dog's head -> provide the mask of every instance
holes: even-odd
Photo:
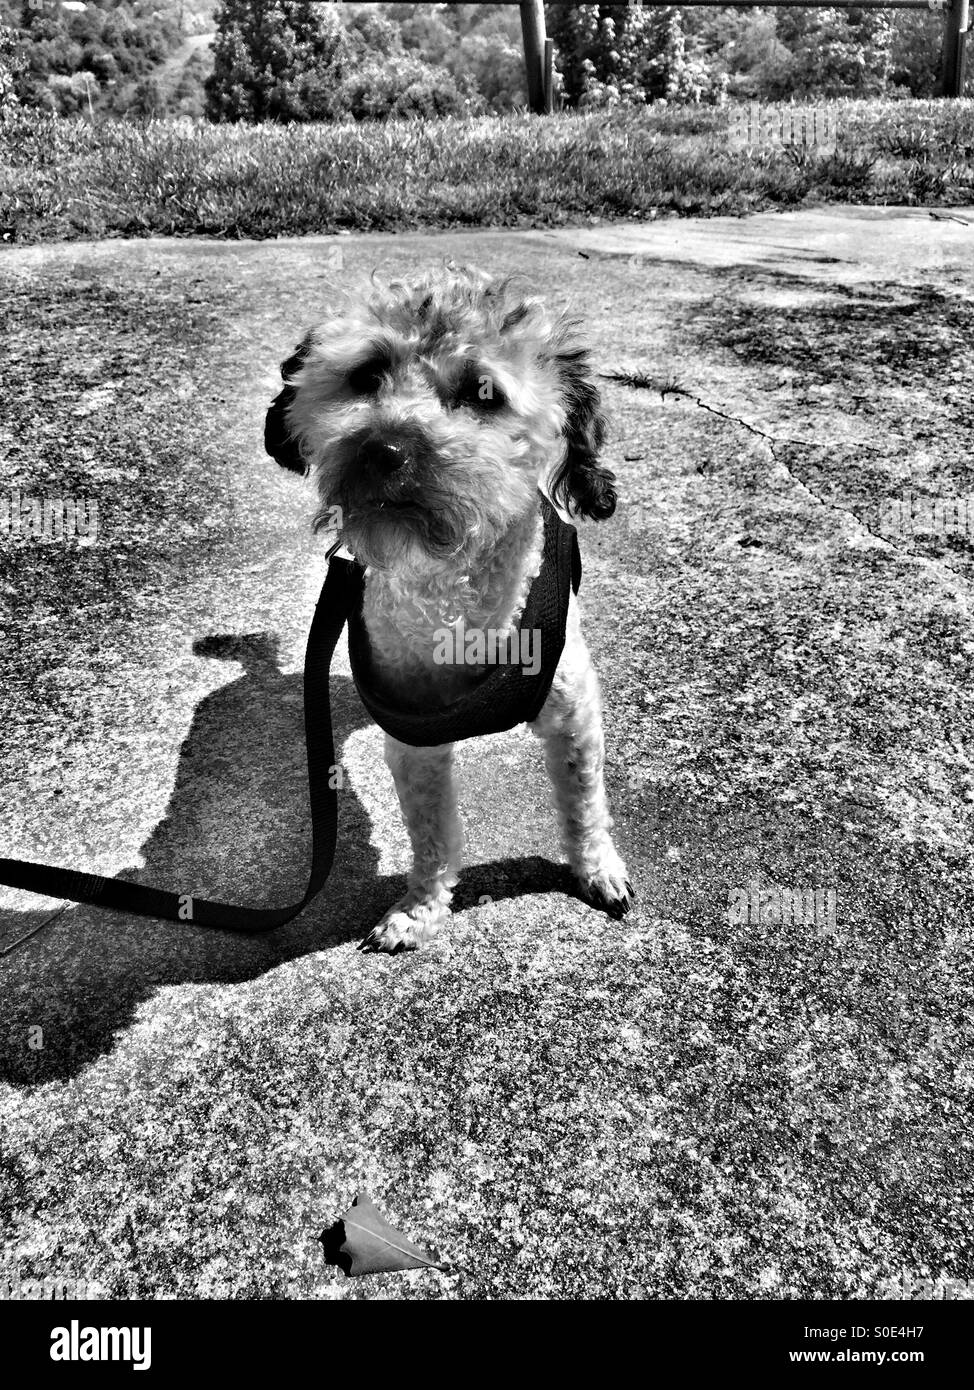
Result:
[[[472,269],[448,269],[431,274],[415,284],[372,285],[311,331],[282,369],[286,385],[269,410],[265,430],[266,449],[285,467],[313,474],[321,501],[318,524],[338,515],[343,539],[361,562],[385,568],[440,559],[449,564],[486,549],[533,506],[539,484],[569,511],[600,519],[612,515],[616,500],[613,475],[596,462],[606,427],[584,349],[575,341],[571,321],[550,316],[540,301],[517,293],[511,281],[498,282]]]

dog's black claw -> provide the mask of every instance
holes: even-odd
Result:
[[[631,884],[627,879],[625,883],[625,892],[622,896],[611,895],[595,884],[587,884],[584,888],[585,897],[590,904],[616,920],[621,920],[629,911],[635,900],[636,896]]]
[[[357,949],[361,952],[372,954],[395,955],[418,949],[415,942],[400,940],[391,945],[384,942],[378,932],[378,928],[374,928],[359,944]]]

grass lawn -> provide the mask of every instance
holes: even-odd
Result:
[[[914,205],[974,202],[974,100],[874,100],[836,103],[839,138],[834,152],[736,151],[728,141],[731,108],[658,106],[642,110],[310,126],[215,126],[184,120],[96,123],[23,110],[0,118],[0,235],[7,242],[150,235],[265,238],[337,231],[539,225],[552,226],[595,218],[648,218],[667,213],[702,216],[829,202]]]

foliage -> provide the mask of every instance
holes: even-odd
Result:
[[[671,5],[630,8],[617,5],[555,4],[547,6],[548,30],[555,41],[564,97],[571,106],[612,106],[621,102],[640,103],[656,99],[695,101],[718,98],[726,83],[721,72],[707,61],[701,45],[686,34],[680,9]]]
[[[786,11],[777,16],[777,35],[788,55],[766,79],[766,94],[776,99],[842,96],[870,96],[882,94],[888,86],[891,69],[894,31],[889,12],[881,10],[841,10],[824,8]]]
[[[557,225],[597,218],[727,214],[834,199],[872,203],[970,203],[974,197],[974,101],[848,101],[835,106],[840,138],[835,153],[796,158],[772,149],[741,151],[730,148],[727,110],[714,106],[649,106],[563,113],[550,118],[514,115],[290,125],[212,124],[193,120],[90,121],[15,107],[0,115],[0,237],[25,241],[72,237],[206,234],[227,237],[267,237],[359,229],[477,226]]]
[[[333,95],[354,49],[347,29],[333,9],[304,0],[223,0],[218,17],[213,71],[206,83],[207,113],[212,120],[302,120],[327,118],[335,114]]]
[[[418,59],[397,52],[384,62],[370,57],[358,65],[341,82],[338,92],[338,109],[356,119],[374,119],[407,116],[436,117],[477,111],[485,106],[472,84],[462,88],[449,72],[436,69]]]
[[[565,100],[572,106],[605,106],[661,100],[687,102],[722,101],[726,94],[771,101],[794,98],[880,95],[901,86],[918,96],[935,92],[943,21],[939,15],[866,9],[786,8],[777,11],[657,6],[630,9],[617,4],[547,5],[548,29],[555,39]]]
[[[18,102],[70,115],[91,105],[96,111],[125,111],[138,84],[149,79],[179,46],[182,38],[176,12],[153,7],[152,0],[136,0],[123,4],[109,0],[94,0],[81,11],[66,10],[53,0],[0,0],[0,23],[12,29],[18,70],[12,82]]]
[[[9,27],[0,23],[0,110],[19,104],[16,89],[17,80],[27,63],[18,47],[16,32]]]
[[[299,0],[87,0],[84,11],[65,10],[57,0],[0,0],[0,26],[14,35],[0,42],[0,99],[68,114],[120,115],[203,114],[222,121],[308,120],[513,111],[527,104],[521,31],[515,4],[394,4],[326,6]],[[559,96],[569,107],[600,109],[657,102],[720,103],[727,97],[765,100],[797,97],[883,94],[932,95],[938,86],[943,19],[937,12],[653,6],[616,5],[546,5],[548,31],[555,39]]]
[[[383,13],[370,9],[353,12],[346,23],[334,8],[301,0],[223,0],[219,15],[213,75],[207,80],[207,113],[213,120],[290,121],[337,119],[349,115],[356,119],[414,116],[435,117],[474,111],[485,106],[472,80],[426,63],[414,51],[405,52],[399,27]]]

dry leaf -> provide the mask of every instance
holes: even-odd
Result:
[[[423,1268],[447,1269],[450,1265],[435,1258],[413,1243],[388,1223],[366,1194],[360,1193],[345,1214],[320,1237],[327,1263],[337,1265],[349,1276]]]

